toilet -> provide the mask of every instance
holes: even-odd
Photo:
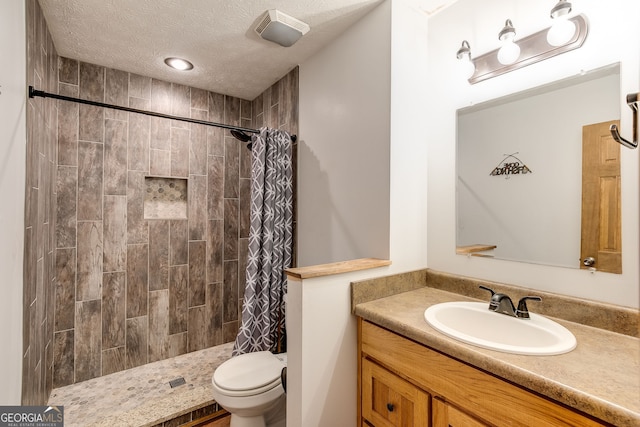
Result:
[[[281,379],[282,370],[287,366],[286,353],[274,354],[268,351],[261,351],[236,356],[222,363],[215,371],[212,378],[213,394],[215,401],[231,414],[231,427],[286,427],[286,399],[285,392]]]

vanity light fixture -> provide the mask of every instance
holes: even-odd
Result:
[[[503,28],[499,33],[498,38],[503,44],[499,50],[497,56],[498,60],[501,64],[508,65],[514,63],[520,55],[520,48],[514,41],[516,32],[510,19],[507,19]]]
[[[588,22],[586,17],[582,14],[569,17],[572,7],[568,0],[560,0],[553,8],[550,14],[554,21],[559,25],[559,29],[547,28],[527,36],[518,38],[517,45],[515,41],[515,29],[511,21],[507,19],[504,27],[499,34],[499,38],[503,43],[502,47],[473,58],[468,54],[469,60],[473,63],[475,71],[467,80],[471,85],[535,63],[572,50],[581,47],[586,39],[588,32]],[[458,59],[466,59],[467,55],[463,48],[470,44],[465,40],[458,52]]]
[[[470,46],[467,40],[463,40],[462,44],[456,55],[458,59],[462,61],[463,72],[466,79],[470,78],[475,72],[475,66],[471,58]]]
[[[169,57],[164,60],[165,64],[172,68],[173,68],[180,71],[186,71],[190,70],[194,67],[192,63],[184,59],[175,57]]]
[[[561,0],[551,9],[550,16],[553,20],[553,24],[547,32],[547,42],[552,46],[560,46],[568,42],[574,35],[576,31],[576,27],[574,23],[568,19],[570,11],[572,10],[571,3],[566,0]]]

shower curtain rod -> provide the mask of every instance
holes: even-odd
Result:
[[[156,112],[109,104],[61,95],[49,93],[41,90],[36,90],[33,86],[29,86],[29,98],[39,97],[50,98],[78,103],[112,109],[147,115],[162,118],[182,121],[197,124],[222,128],[230,130],[232,135],[243,142],[247,142],[251,137],[245,133],[260,133],[260,130],[212,122],[160,113]],[[296,135],[291,135],[292,141],[296,141]]]

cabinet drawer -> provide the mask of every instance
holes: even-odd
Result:
[[[367,359],[362,359],[362,416],[375,427],[428,427],[430,417],[429,408],[430,398],[429,394]]]
[[[433,415],[433,427],[488,427],[490,426],[468,415],[457,408],[445,402],[438,398],[434,398],[432,401]]]

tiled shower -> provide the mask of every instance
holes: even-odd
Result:
[[[23,404],[44,404],[51,389],[234,340],[237,331],[243,294],[249,219],[250,151],[223,129],[50,99],[35,98],[28,101],[26,220],[25,224]],[[28,84],[42,90],[80,98],[256,129],[264,125],[297,132],[298,72],[296,68],[251,102],[245,100],[57,56],[37,0],[27,1],[28,60]],[[170,208],[151,211],[152,198],[182,187],[165,200]]]

